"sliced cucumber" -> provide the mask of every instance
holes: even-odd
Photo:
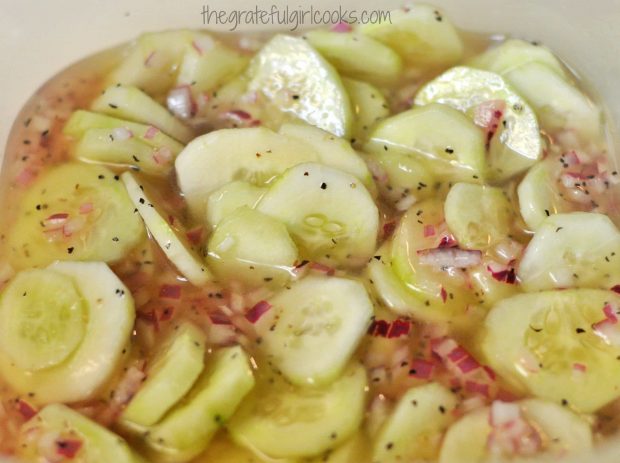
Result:
[[[351,101],[352,110],[354,115],[354,121],[352,143],[354,138],[356,142],[365,142],[372,128],[375,124],[389,116],[390,112],[385,98],[377,88],[365,82],[351,79],[343,78],[343,83]]]
[[[567,201],[563,200],[556,188],[550,170],[550,161],[542,161],[530,168],[518,187],[519,210],[523,219],[530,230],[536,231],[548,216],[562,212],[568,212],[570,208]]]
[[[102,94],[91,103],[91,110],[124,119],[153,126],[182,142],[186,143],[195,137],[192,130],[177,119],[165,108],[137,87],[129,86],[112,86],[104,90]]]
[[[370,451],[368,439],[362,431],[360,431],[353,437],[335,449],[329,450],[320,456],[309,460],[304,459],[301,463],[370,463]]]
[[[147,445],[164,461],[182,462],[190,460],[205,450],[214,434],[233,414],[244,398],[254,388],[254,379],[248,357],[240,346],[221,349],[214,354],[209,367],[201,376],[187,397],[170,411],[157,425],[151,427],[146,437]]]
[[[620,233],[609,217],[597,213],[574,212],[553,215],[545,219],[538,228],[533,238],[528,245],[520,262],[517,273],[523,287],[528,291],[573,287],[611,288],[620,281],[620,268],[617,263],[620,258]]]
[[[176,157],[183,149],[183,145],[159,130],[154,130],[149,126],[83,110],[78,110],[73,112],[63,129],[63,133],[77,139],[82,138],[88,129],[116,129],[123,128],[129,130],[133,136],[146,143],[154,148],[167,148]]]
[[[197,138],[190,143],[177,158],[175,164],[178,184],[188,203],[190,210],[197,219],[202,220],[205,216],[206,203],[211,192],[233,180],[242,180],[260,186],[266,184],[289,167],[305,162],[316,161],[318,157],[314,150],[295,140],[275,133],[267,128],[244,128],[242,129],[225,129],[212,132]]]
[[[321,30],[308,31],[304,36],[310,44],[334,66],[338,71],[347,76],[380,83],[392,82],[397,79],[402,70],[402,61],[398,54],[387,46],[368,36],[353,32],[347,33],[333,32]]]
[[[412,204],[419,200],[430,197],[437,192],[435,188],[436,182],[435,178],[428,167],[424,165],[422,161],[413,156],[389,151],[377,151],[368,156],[367,161],[371,166],[375,165],[380,174],[377,179],[377,183],[381,196],[399,210],[407,209]]]
[[[150,95],[162,95],[174,84],[179,66],[185,50],[191,46],[192,40],[197,36],[196,32],[185,30],[175,30],[155,33],[145,33],[129,46],[121,63],[106,78],[108,85],[131,85],[142,89]]]
[[[372,37],[389,46],[398,52],[404,60],[414,66],[419,68],[445,66],[451,65],[461,59],[464,49],[464,45],[452,23],[446,18],[442,11],[428,5],[421,4],[407,5],[406,10],[396,10],[390,11],[389,19],[363,25],[358,29],[363,33]]]
[[[465,183],[457,183],[449,190],[444,207],[446,223],[462,248],[484,250],[496,244],[506,238],[510,230],[512,211],[511,205],[501,189],[492,187]]]
[[[305,163],[288,169],[277,181],[272,184],[257,206],[258,210],[283,222],[300,248],[302,257],[328,263],[334,263],[345,266],[355,266],[367,260],[374,251],[378,233],[379,217],[377,207],[364,185],[357,178],[341,171],[315,163]]]
[[[209,445],[205,453],[204,453],[191,462],[195,463],[211,463],[215,462],[220,463],[300,463],[295,461],[287,459],[275,459],[257,455],[253,452],[247,449],[234,444],[226,434],[220,432],[212,441]]]
[[[233,181],[224,185],[210,194],[207,201],[206,212],[206,219],[208,224],[213,228],[225,218],[232,214],[237,209],[245,206],[253,209],[267,190],[268,189],[255,186],[245,181]]]
[[[90,262],[55,262],[46,270],[28,271],[13,280],[2,295],[0,302],[0,369],[3,377],[19,394],[28,394],[35,403],[42,404],[53,402],[75,402],[94,398],[115,371],[131,334],[135,315],[133,300],[129,291],[104,263]]]
[[[307,276],[274,296],[269,301],[273,308],[258,321],[257,328],[263,340],[261,345],[270,361],[281,371],[288,380],[297,385],[324,385],[339,377],[369,326],[373,312],[373,306],[363,285],[358,281],[333,277]]]
[[[217,277],[224,282],[236,281],[252,288],[265,285],[272,286],[282,286],[291,278],[292,272],[298,257],[297,248],[286,229],[285,225],[269,216],[247,207],[241,207],[222,220],[215,229],[209,240],[207,262]]]
[[[489,408],[483,408],[470,412],[451,426],[448,430],[442,444],[439,457],[439,463],[459,463],[463,462],[474,463],[482,463],[488,459],[487,450],[487,442],[492,429],[489,423]]]
[[[198,93],[212,90],[227,82],[243,71],[248,62],[248,58],[216,41],[206,34],[202,34],[193,41],[195,45],[186,49],[181,62],[177,78],[177,86],[190,85],[192,91]]]
[[[558,458],[586,451],[590,449],[593,443],[592,432],[588,423],[569,409],[548,401],[537,399],[529,399],[518,402],[522,417],[541,434],[542,442],[542,449],[536,457],[519,459],[519,461],[536,461],[540,458],[551,457],[554,461]],[[488,440],[493,430],[490,424],[490,410],[488,407],[468,413],[449,429],[442,445],[439,463],[459,463],[465,461],[469,463],[481,463],[487,461],[491,455],[488,449]]]
[[[545,130],[551,133],[568,130],[573,131],[581,136],[582,140],[586,141],[602,136],[602,117],[600,109],[583,93],[553,69],[544,64],[533,62],[521,66],[507,73],[504,77],[535,110],[541,125]]]
[[[139,429],[153,425],[159,421],[169,409],[183,397],[190,389],[204,368],[204,362],[206,337],[202,330],[190,322],[185,322],[172,330],[150,362],[147,372],[147,379],[124,410],[120,418],[121,424],[130,429],[135,428]]]
[[[491,141],[489,156],[489,167],[491,176],[498,180],[504,180],[525,170],[538,160],[542,153],[542,143],[536,116],[528,104],[497,74],[466,67],[456,67],[447,71],[424,86],[416,95],[415,104],[421,106],[431,103],[443,103],[471,115],[479,105],[492,100],[505,100],[506,106],[499,129]]]
[[[166,255],[183,276],[193,284],[199,286],[205,284],[210,278],[210,274],[199,257],[189,244],[184,234],[175,229],[164,217],[168,217],[159,208],[150,196],[155,193],[143,182],[139,182],[130,172],[124,172],[121,177],[130,198],[149,231]]]
[[[469,269],[468,274],[473,291],[479,295],[479,300],[480,304],[487,308],[491,308],[498,302],[504,299],[515,295],[520,292],[520,286],[516,282],[506,281],[514,276],[507,274],[506,277],[497,278],[493,276],[493,263],[483,259],[482,264]],[[507,268],[505,272],[511,272]]]
[[[360,365],[349,369],[336,381],[327,387],[319,388],[303,388],[290,386],[279,377],[266,377],[260,382],[230,422],[228,428],[231,435],[236,442],[261,454],[276,458],[315,456],[339,445],[355,434],[363,420],[367,382],[365,370]]]
[[[4,290],[0,304],[0,325],[3,333],[0,339],[0,347],[17,368],[27,371],[38,371],[62,364],[78,348],[84,339],[87,317],[85,303],[73,278],[52,270],[30,269],[18,273]]]
[[[249,88],[263,93],[273,104],[284,112],[288,112],[305,121],[338,136],[348,138],[352,127],[352,114],[349,99],[336,70],[316,51],[304,39],[285,35],[275,35],[253,59],[249,68],[249,73],[252,77]]]
[[[112,165],[132,166],[135,170],[140,170],[147,174],[166,175],[170,172],[174,161],[172,153],[163,153],[138,138],[116,139],[116,129],[99,129],[95,128],[87,130],[75,147],[74,156],[82,161],[100,163]]]
[[[365,273],[369,280],[371,286],[371,291],[385,307],[400,315],[418,317],[421,313],[421,319],[425,320],[424,313],[427,311],[423,301],[404,284],[396,275],[393,270],[391,262],[391,243],[387,242],[375,254],[367,266]]]
[[[494,46],[483,53],[476,56],[467,63],[471,66],[500,74],[504,74],[525,64],[534,62],[543,64],[548,66],[552,69],[560,76],[564,77],[566,74],[564,67],[548,48],[518,39],[509,39],[498,45]]]
[[[412,109],[391,117],[380,122],[371,133],[370,140],[364,149],[374,153],[384,152],[409,155],[421,162],[437,176],[452,180],[473,181],[484,178],[486,172],[485,157],[485,142],[483,134],[468,118],[455,109],[443,104],[430,104],[423,107]]]
[[[620,363],[617,359],[620,354],[620,347],[607,342],[592,325],[605,319],[604,307],[608,304],[617,308],[620,301],[620,296],[610,291],[582,289],[551,291],[518,295],[501,301],[490,311],[486,319],[484,336],[481,347],[489,365],[514,388],[559,403],[564,401],[581,412],[593,412],[620,395]],[[587,370],[575,377],[574,364],[586,365]]]
[[[143,459],[133,452],[124,440],[107,429],[70,408],[60,404],[51,404],[42,409],[35,417],[24,424],[20,431],[20,445],[17,446],[20,457],[27,461],[49,461],[50,454],[41,455],[37,443],[45,439],[49,440],[51,435],[55,447],[58,451],[56,457],[64,461],[60,451],[67,442],[78,441],[79,449],[73,458],[77,461],[87,461],[91,463],[144,463]]]
[[[457,404],[457,397],[443,386],[437,383],[432,383],[410,389],[401,397],[394,410],[380,429],[379,433],[374,442],[372,461],[384,463],[394,463],[406,461],[429,461],[435,459],[439,451],[439,443],[443,434],[453,420],[453,412]]]
[[[330,166],[353,175],[362,181],[366,187],[370,190],[374,187],[371,175],[367,166],[364,161],[350,145],[348,141],[338,138],[331,134],[315,127],[303,124],[286,123],[280,127],[279,133],[303,143],[313,148],[317,154],[320,163]]]
[[[450,267],[444,268],[421,264],[418,251],[435,248],[438,246],[440,238],[436,232],[431,236],[424,232],[427,226],[434,227],[436,231],[444,222],[443,204],[438,199],[429,199],[415,205],[404,215],[394,236],[393,240],[391,257],[392,267],[395,273],[414,295],[423,301],[425,308],[415,314],[425,321],[447,321],[454,322],[466,313],[467,305],[475,302],[474,297],[467,285],[466,280],[459,269]]]
[[[94,260],[112,262],[120,260],[145,237],[143,226],[133,212],[133,206],[124,189],[113,172],[103,167],[72,163],[67,163],[49,170],[32,184],[20,203],[18,215],[8,236],[9,260],[16,269],[47,265],[56,260]]]

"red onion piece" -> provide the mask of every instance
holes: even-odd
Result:
[[[340,21],[339,23],[333,25],[330,29],[330,31],[340,33],[345,33],[350,32],[352,31],[352,27],[349,23]]]
[[[24,400],[20,399],[17,404],[17,409],[20,414],[25,420],[29,420],[37,414],[38,410],[30,404]]]
[[[397,338],[402,336],[406,336],[409,334],[411,327],[411,323],[407,320],[397,319],[392,322],[386,337],[391,338]]]
[[[432,362],[426,360],[420,359],[414,359],[411,363],[409,372],[409,376],[411,376],[420,379],[431,379],[435,366]]]
[[[83,444],[81,440],[73,439],[60,439],[56,441],[56,450],[57,454],[69,459],[73,459],[77,454],[81,448]]]
[[[620,294],[620,284],[619,284],[617,285],[616,285],[609,289],[612,291]]]
[[[311,270],[331,276],[335,274],[335,269],[326,265],[319,263],[313,262],[308,266]]]
[[[464,268],[471,267],[480,264],[481,260],[481,252],[476,250],[465,250],[458,248],[434,248],[416,251],[421,264],[441,268],[451,267]]]
[[[435,235],[435,227],[432,225],[426,225],[425,224],[423,233],[424,237],[430,237]]]
[[[221,312],[210,312],[208,315],[210,322],[215,325],[231,325],[231,321],[230,320],[226,315]]]
[[[144,138],[147,139],[152,139],[159,133],[159,129],[153,126],[149,126],[144,135]]]
[[[186,85],[174,88],[170,91],[167,97],[167,107],[174,115],[182,119],[190,119],[194,114],[195,107],[192,98],[190,87]]]
[[[257,303],[245,314],[245,318],[252,323],[256,323],[266,312],[270,310],[272,306],[269,302],[263,300]]]
[[[182,289],[180,285],[173,285],[165,284],[161,286],[159,293],[159,298],[174,299],[180,299],[181,295]]]
[[[385,320],[373,320],[368,330],[368,334],[377,337],[386,337],[388,334],[390,326],[390,323]]]
[[[189,242],[194,245],[198,245],[201,243],[202,239],[203,232],[203,228],[202,226],[198,226],[191,229],[186,232],[186,236]]]
[[[79,208],[79,213],[82,214],[87,214],[93,211],[94,207],[94,206],[92,202],[88,202],[81,204]]]

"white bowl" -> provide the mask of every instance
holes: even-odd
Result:
[[[309,8],[310,2],[287,0],[253,3],[246,0],[190,0],[182,2],[175,0],[125,0],[121,2],[62,0],[40,2],[33,0],[0,0],[0,81],[3,89],[0,107],[0,147],[4,147],[11,126],[21,107],[40,85],[58,71],[90,53],[124,42],[144,31],[185,27],[204,28],[202,7],[227,10],[254,9],[258,3],[264,8],[271,8],[272,3],[283,9],[288,3],[290,8]],[[461,28],[478,32],[508,34],[546,44],[582,76],[608,109],[613,129],[617,134],[620,128],[620,27],[620,0],[428,0],[433,4],[443,8],[450,18]],[[342,9],[370,10],[396,8],[403,3],[399,0],[340,0]],[[620,462],[620,442],[611,442],[601,454],[592,458],[592,463]],[[335,9],[339,5],[327,0],[312,0],[312,7],[319,9]],[[272,29],[286,30],[287,26],[270,26],[248,25],[241,30]],[[210,29],[226,30],[229,26],[209,24]]]

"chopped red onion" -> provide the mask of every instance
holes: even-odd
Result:
[[[342,21],[338,23],[333,25],[330,29],[332,32],[343,33],[347,33],[352,31],[352,26],[348,23]]]
[[[156,164],[160,165],[164,165],[169,164],[173,157],[173,152],[167,147],[161,147],[153,152],[153,158]]]
[[[113,141],[123,141],[129,139],[133,137],[133,132],[128,129],[124,127],[118,127],[113,129],[111,133],[112,135]]]
[[[465,250],[458,248],[434,248],[416,251],[421,264],[441,268],[453,267],[462,268],[472,267],[481,263],[481,252],[477,250]]]
[[[189,242],[193,245],[198,245],[201,243],[203,232],[203,228],[202,226],[198,226],[191,229],[186,232],[186,236]]]
[[[314,262],[313,262],[309,264],[309,268],[314,271],[325,274],[329,276],[334,275],[335,271],[335,269],[326,265],[320,263]]]
[[[83,444],[81,440],[73,439],[60,439],[56,441],[56,453],[68,459],[73,459],[77,454],[82,447]]]
[[[425,224],[423,233],[424,237],[430,237],[435,235],[435,227],[432,225],[426,225]]]
[[[252,323],[256,323],[265,313],[271,309],[272,305],[268,302],[263,300],[264,301],[260,301],[256,304],[245,314],[245,318]]]
[[[411,363],[409,373],[409,375],[418,379],[429,379],[432,377],[435,366],[433,362],[427,360],[419,359],[414,359]]]
[[[188,85],[173,88],[168,94],[167,99],[167,107],[174,115],[182,119],[190,119],[194,114],[194,105],[190,88]]]
[[[20,399],[17,404],[17,409],[20,414],[25,420],[29,420],[37,414],[39,411],[30,404],[24,400]]]
[[[390,323],[385,320],[373,320],[368,330],[368,334],[377,337],[387,337],[390,327]]]
[[[85,202],[87,203],[82,203],[79,208],[79,213],[82,214],[88,214],[93,211],[94,207],[93,203],[91,202]]]
[[[24,187],[29,186],[36,177],[36,172],[29,168],[25,168],[16,176],[15,180],[18,186]]]
[[[69,217],[69,213],[56,213],[51,215],[44,220],[44,223],[47,228],[61,228],[67,221]]]
[[[157,127],[151,126],[149,126],[144,135],[144,138],[149,140],[154,138],[159,132],[160,131]]]
[[[181,297],[182,289],[180,285],[173,285],[165,284],[161,286],[159,293],[159,298],[176,299],[180,299]]]
[[[386,337],[391,338],[395,338],[408,335],[410,331],[411,327],[411,323],[407,320],[397,319],[392,322]]]
[[[221,312],[217,311],[218,312],[210,312],[208,315],[209,319],[213,325],[231,325],[231,321],[230,320],[226,315]]]

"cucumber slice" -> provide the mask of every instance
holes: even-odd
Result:
[[[132,451],[129,446],[122,438],[70,408],[61,404],[51,404],[42,409],[35,417],[24,424],[20,431],[20,445],[17,446],[19,455],[25,461],[48,461],[49,454],[41,455],[37,443],[45,439],[49,440],[51,435],[57,449],[61,449],[64,441],[79,441],[80,447],[74,458],[78,461],[87,461],[91,463],[144,463],[143,459]],[[59,451],[57,456],[64,461]]]
[[[604,307],[608,304],[618,308],[620,296],[610,291],[582,289],[551,291],[519,295],[500,301],[489,313],[485,321],[485,330],[481,348],[490,366],[514,388],[559,403],[563,401],[581,412],[593,412],[620,395],[620,363],[617,359],[620,354],[620,348],[607,342],[592,326],[605,318]],[[575,377],[574,363],[582,363],[588,370]]]
[[[423,107],[412,109],[391,117],[380,122],[371,133],[369,142],[364,148],[371,153],[394,153],[411,156],[422,163],[438,177],[459,181],[473,181],[484,178],[486,171],[484,134],[468,118],[458,111],[446,105],[440,104],[430,104]]]
[[[490,268],[492,269],[493,262],[483,259],[482,264],[469,269],[468,274],[473,291],[479,295],[479,303],[487,308],[491,308],[498,302],[502,300],[515,295],[520,292],[520,286],[518,284],[496,279],[491,272]]]
[[[322,262],[339,264],[345,266],[356,266],[370,258],[374,251],[378,233],[379,221],[378,209],[368,191],[358,179],[344,172],[319,164],[308,163],[295,166],[289,169],[276,181],[272,184],[257,206],[258,210],[283,222],[299,247],[302,257]]]
[[[248,63],[248,58],[216,41],[206,34],[200,34],[200,38],[194,40],[195,45],[186,49],[181,62],[177,79],[177,86],[189,85],[192,91],[196,93],[206,92],[214,89],[227,82],[243,71]]]
[[[241,207],[220,222],[209,239],[207,262],[217,277],[226,282],[237,281],[248,287],[259,287],[264,285],[275,286],[282,286],[291,278],[292,272],[298,257],[297,248],[283,224],[269,216],[246,207]]]
[[[493,246],[506,238],[509,233],[512,216],[512,210],[511,205],[501,189],[492,187],[465,183],[457,183],[449,190],[444,207],[446,223],[462,248],[483,250]]]
[[[488,460],[487,449],[487,442],[492,429],[489,423],[489,408],[483,408],[470,412],[451,426],[448,430],[444,438],[441,448],[438,463],[459,463],[463,462],[474,463],[481,463]]]
[[[530,230],[536,231],[548,216],[562,212],[566,212],[571,209],[567,201],[563,200],[554,185],[554,180],[551,173],[549,161],[542,161],[533,166],[527,173],[517,188],[520,214]]]
[[[207,201],[206,212],[206,219],[208,224],[213,228],[219,224],[223,219],[229,216],[236,210],[245,206],[253,209],[267,190],[266,188],[258,187],[244,181],[234,181],[224,185],[210,194]]]
[[[427,226],[434,227],[436,231],[444,222],[443,204],[438,199],[429,199],[413,206],[403,217],[393,238],[391,260],[394,272],[414,295],[423,301],[425,308],[415,315],[426,321],[444,321],[455,322],[466,313],[468,304],[473,304],[476,300],[467,285],[466,280],[460,270],[455,268],[442,268],[421,264],[418,251],[437,247],[439,239],[436,233],[431,236],[426,236],[425,230]]]
[[[155,194],[144,182],[138,182],[131,172],[125,172],[121,176],[130,198],[150,233],[168,258],[183,276],[196,286],[204,285],[210,278],[210,274],[183,234],[172,227],[164,217],[168,217],[160,209],[150,196]]]
[[[204,453],[191,462],[195,463],[211,463],[215,462],[220,463],[302,463],[287,459],[275,459],[257,455],[249,450],[234,444],[226,434],[221,433],[212,440],[205,453]],[[346,463],[349,461],[344,461],[341,463]]]
[[[223,129],[206,134],[193,140],[177,158],[175,164],[178,184],[187,201],[191,212],[197,219],[204,220],[206,203],[211,192],[233,180],[242,180],[260,186],[264,185],[288,168],[303,162],[316,161],[318,157],[314,150],[295,140],[275,133],[267,128],[244,128],[240,129]]]
[[[313,148],[317,154],[319,162],[355,176],[363,182],[366,187],[371,191],[374,187],[371,174],[365,162],[351,146],[348,141],[336,137],[329,133],[315,127],[303,124],[286,123],[279,128],[279,133],[305,144]]]
[[[80,346],[85,334],[85,326],[87,317],[85,304],[74,280],[70,277],[51,270],[31,269],[18,273],[3,292],[0,304],[0,324],[2,331],[0,338],[0,347],[18,369],[29,371],[36,371],[62,364]]]
[[[593,444],[592,432],[588,423],[579,416],[567,408],[548,401],[537,399],[529,399],[518,402],[523,418],[541,434],[542,440],[542,450],[536,457],[536,462],[540,458],[551,457],[554,461],[559,458],[589,450]],[[492,428],[490,424],[490,409],[486,407],[467,414],[451,427],[446,434],[442,445],[439,463],[459,463],[465,461],[472,463],[485,462],[492,456],[488,450],[488,439],[492,432]],[[534,461],[530,457],[518,461]]]
[[[352,114],[348,97],[337,72],[328,62],[303,39],[285,35],[275,35],[253,59],[249,68],[250,79],[249,90],[260,91],[277,107],[284,112],[288,112],[310,124],[325,130],[337,136],[348,138],[352,127]]]
[[[185,50],[189,48],[197,33],[189,30],[175,30],[153,33],[145,33],[129,46],[121,63],[108,75],[106,80],[109,86],[118,84],[137,87],[152,95],[162,95],[174,85],[178,69]]]
[[[365,436],[363,432],[360,431],[346,442],[333,450],[328,450],[325,454],[310,460],[302,460],[303,463],[370,463],[370,450],[367,436]]]
[[[270,301],[272,309],[264,315],[257,324],[257,329],[263,340],[261,345],[270,361],[276,366],[288,380],[297,385],[325,385],[339,377],[368,328],[373,314],[373,306],[363,285],[358,281],[333,277],[307,276],[274,296]]]
[[[9,262],[17,269],[44,266],[56,260],[91,260],[114,262],[121,259],[144,238],[143,226],[133,212],[133,207],[124,188],[113,172],[104,167],[72,163],[68,163],[51,169],[41,176],[32,184],[20,203],[18,215],[8,236]],[[90,212],[85,213],[84,204],[90,208]]]
[[[523,287],[526,291],[573,287],[611,288],[620,281],[620,273],[617,261],[620,257],[620,233],[610,218],[603,214],[582,212],[573,212],[550,216],[543,221],[528,245],[520,262],[517,273]]]
[[[104,90],[102,94],[91,103],[91,110],[124,119],[153,126],[168,134],[181,142],[186,143],[194,138],[193,130],[174,117],[167,109],[138,88],[133,86],[112,86]]]
[[[77,139],[82,138],[88,129],[113,129],[124,128],[132,132],[132,135],[150,146],[154,148],[167,148],[175,158],[183,149],[183,145],[159,130],[155,131],[149,126],[83,110],[78,110],[73,112],[63,128],[63,133]]]
[[[139,429],[153,425],[159,421],[169,409],[183,397],[190,389],[204,368],[204,362],[206,337],[202,330],[190,322],[185,322],[172,330],[150,362],[146,380],[120,416],[120,423],[128,429]]]
[[[371,291],[384,306],[388,308],[393,312],[403,316],[411,316],[425,320],[425,312],[427,312],[424,302],[407,287],[396,275],[393,270],[391,262],[391,243],[386,242],[375,254],[374,258],[370,260],[366,268],[365,273],[369,280],[371,287]]]
[[[405,461],[429,461],[435,459],[439,451],[439,443],[443,434],[453,420],[453,412],[457,404],[457,397],[443,386],[437,383],[432,383],[409,389],[400,399],[391,415],[387,419],[381,428],[374,442],[372,461],[384,463],[395,463]]]
[[[311,45],[340,72],[347,76],[373,82],[384,83],[392,82],[398,78],[402,70],[402,62],[400,56],[389,47],[368,36],[353,32],[349,33],[332,32],[321,30],[308,31],[304,36]]]
[[[518,39],[509,39],[496,46],[494,46],[483,53],[476,56],[468,62],[469,66],[500,74],[504,74],[525,64],[534,62],[543,64],[551,68],[558,76],[566,77],[566,71],[561,63],[548,48]]]
[[[188,396],[167,414],[164,419],[150,429],[146,438],[147,445],[164,461],[188,461],[205,450],[214,434],[233,414],[244,398],[254,388],[254,380],[248,357],[240,346],[221,349],[214,354],[209,367],[201,376]]]
[[[29,271],[25,276],[17,277],[4,293],[0,302],[0,329],[2,342],[0,346],[0,371],[7,382],[20,394],[31,394],[31,400],[38,404],[54,402],[76,402],[94,398],[115,372],[131,334],[135,315],[133,300],[129,291],[104,263],[94,262],[56,262],[47,269],[34,272]],[[15,362],[12,357],[19,346],[28,348],[19,362]],[[60,294],[61,290],[66,289],[70,280],[79,294]],[[25,281],[30,286],[25,297],[15,293]],[[61,286],[48,289],[51,275],[59,275],[57,279]],[[69,310],[69,298],[81,305],[81,309]],[[56,307],[48,301],[53,298],[61,307]],[[28,362],[36,369],[24,369]],[[50,322],[57,315],[57,322]]]
[[[542,156],[542,143],[536,116],[529,105],[497,74],[466,67],[456,67],[447,71],[424,86],[415,97],[415,105],[421,106],[433,103],[443,103],[471,115],[479,105],[491,100],[505,100],[506,107],[500,128],[491,141],[488,163],[491,176],[497,180],[504,180],[525,170],[537,161]]]
[[[352,143],[366,141],[370,131],[376,123],[389,116],[390,112],[386,99],[378,89],[368,83],[346,78],[341,79],[350,98],[352,108],[354,115],[354,122]]]
[[[602,115],[600,109],[585,95],[581,91],[553,69],[544,64],[533,62],[521,66],[507,73],[505,78],[534,109],[543,128],[548,132],[552,133],[568,130],[580,135],[584,142],[602,136]]]
[[[130,166],[145,173],[164,176],[170,172],[174,161],[172,153],[163,154],[138,138],[116,139],[116,129],[103,129],[88,129],[75,147],[74,156],[83,161],[113,165]]]
[[[407,5],[406,10],[394,10],[390,11],[389,19],[363,25],[358,29],[363,33],[372,37],[396,50],[406,62],[417,68],[448,66],[460,60],[464,50],[464,45],[452,23],[448,21],[442,11],[428,5],[421,4]]]
[[[344,442],[358,430],[364,415],[367,382],[365,370],[360,365],[350,368],[337,380],[327,387],[319,388],[303,388],[291,386],[277,376],[263,379],[244,402],[229,424],[228,429],[235,442],[261,454],[276,458],[316,456]]]
[[[377,183],[381,196],[399,210],[405,209],[418,200],[425,199],[437,193],[435,189],[436,181],[429,168],[413,156],[390,151],[377,151],[368,156],[367,161],[370,165],[375,165],[380,174],[377,179]]]

